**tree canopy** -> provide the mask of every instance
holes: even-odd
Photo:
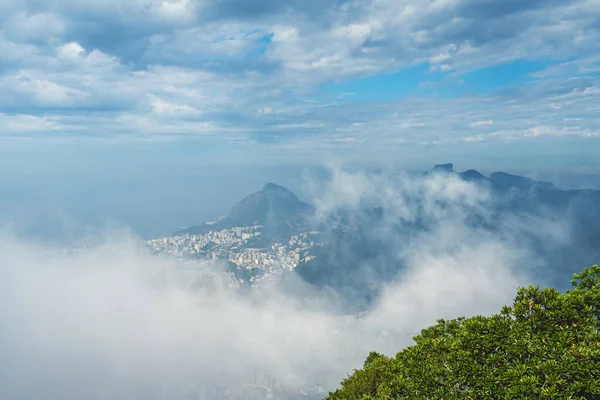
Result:
[[[504,306],[499,314],[449,320],[438,320],[436,324],[423,330],[414,338],[415,344],[398,352],[394,358],[372,352],[367,358],[362,369],[357,370],[341,383],[341,387],[326,398],[331,400],[352,399],[372,400],[395,399],[563,399],[600,400],[600,267],[596,265],[573,276],[573,288],[562,293],[555,289],[532,286],[518,289],[512,306]]]

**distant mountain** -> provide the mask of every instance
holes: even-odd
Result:
[[[314,221],[314,207],[300,200],[293,192],[273,183],[267,183],[261,190],[246,197],[231,208],[230,212],[216,222],[185,228],[176,234],[198,234],[239,226],[264,225],[258,246],[287,240],[294,233],[315,228],[320,231],[320,246],[313,250],[315,258],[297,266],[293,273],[314,286],[333,290],[343,299],[348,299],[351,307],[366,307],[377,296],[382,284],[396,278],[405,268],[405,260],[398,255],[402,243],[410,244],[414,238],[435,228],[439,218],[419,212],[425,199],[415,197],[409,200],[417,214],[405,219],[375,201],[367,201],[357,210],[336,210],[327,220]],[[486,187],[490,192],[490,201],[486,210],[465,206],[464,223],[480,230],[503,233],[507,226],[503,221],[531,221],[532,226],[539,220],[553,220],[568,236],[568,240],[561,244],[548,240],[544,233],[521,228],[519,224],[508,226],[510,236],[525,249],[533,252],[546,268],[534,272],[544,283],[562,281],[585,266],[597,263],[600,258],[600,190],[560,190],[550,183],[497,171],[488,177],[472,169],[461,172],[454,171],[452,163],[438,165],[424,175],[440,174],[453,176]]]
[[[563,281],[583,267],[597,263],[600,259],[600,190],[560,190],[550,183],[497,171],[488,178],[474,169],[457,173],[451,164],[437,164],[426,176],[436,174],[452,175],[476,184],[483,185],[490,190],[491,197],[487,210],[465,207],[464,223],[477,229],[493,233],[508,229],[512,238],[525,249],[530,250],[546,267],[542,270],[532,272],[543,284]],[[318,249],[317,257],[311,261],[299,265],[295,271],[302,279],[317,286],[331,288],[354,305],[362,307],[376,297],[381,285],[396,278],[405,269],[405,260],[399,256],[398,243],[409,243],[414,238],[436,227],[437,219],[425,214],[412,216],[408,219],[399,218],[395,212],[376,205],[345,216],[341,223],[329,226],[325,224],[322,232],[323,246]],[[534,227],[537,220],[552,221],[568,236],[566,241],[559,244],[547,239],[546,232],[537,232],[511,225],[507,227],[504,221],[530,221]],[[419,204],[423,199],[414,198],[414,210],[420,210]],[[535,266],[523,265],[524,270]]]
[[[248,196],[235,205],[224,219],[235,226],[242,226],[257,223],[263,225],[269,225],[275,223],[295,223],[301,221],[307,216],[313,212],[313,207],[299,200],[295,194],[288,190],[280,186],[273,183],[267,183],[262,190]]]
[[[215,223],[192,226],[182,230],[177,234],[196,234],[239,226],[263,225],[265,233],[271,236],[283,236],[304,227],[308,222],[314,211],[312,206],[300,200],[294,193],[283,187],[273,183],[267,183],[261,190],[246,197],[232,207],[229,213]]]
[[[491,174],[489,178],[477,171],[472,169],[458,173],[454,171],[452,163],[448,163],[444,164],[435,164],[431,173],[438,174],[453,174],[458,176],[465,181],[470,181],[490,183],[497,188],[504,189],[515,188],[523,190],[534,189],[546,189],[548,190],[557,189],[552,183],[548,182],[534,180],[526,177],[510,174],[503,172],[495,172]],[[429,175],[430,173],[426,171],[425,175]]]
[[[512,187],[524,190],[535,188],[536,189],[542,189],[553,190],[557,189],[551,182],[536,181],[529,178],[515,175],[508,174],[503,172],[495,172],[490,175],[490,179],[494,186],[508,188]]]
[[[450,173],[454,172],[453,169],[453,164],[451,163],[448,163],[444,164],[436,164],[433,169],[434,172],[439,172]]]
[[[461,179],[465,180],[465,181],[482,183],[482,182],[486,183],[490,183],[490,179],[486,177],[482,174],[475,170],[471,169],[460,173],[459,175]]]

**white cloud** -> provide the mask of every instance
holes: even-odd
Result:
[[[0,113],[0,122],[3,127],[3,135],[13,135],[26,137],[28,135],[32,133],[45,133],[61,130],[61,125],[55,118],[49,117],[44,117],[22,114],[12,115]]]
[[[493,125],[493,120],[483,120],[481,121],[476,121],[470,124],[471,127],[476,127]]]
[[[55,40],[65,33],[66,27],[65,21],[60,16],[53,13],[30,13],[22,11],[11,16],[5,23],[5,29],[2,30],[7,37],[16,41],[22,41],[39,40],[48,41]]]
[[[485,139],[484,135],[479,134],[479,135],[470,136],[461,138],[458,140],[468,143],[476,143],[485,141]]]
[[[451,52],[455,52],[457,48],[457,46],[453,44],[448,46],[447,47],[442,53],[441,53],[430,58],[429,61],[432,64],[440,64],[447,60],[451,58]]]
[[[196,109],[188,105],[184,104],[172,104],[154,96],[150,96],[150,101],[153,111],[158,114],[163,114],[174,117],[184,117],[197,116],[201,113]]]
[[[5,362],[11,365],[11,373],[4,372],[0,381],[7,396],[43,397],[53,400],[91,392],[121,397],[144,390],[148,395],[166,394],[176,400],[188,390],[201,395],[216,382],[232,387],[252,380],[255,371],[263,371],[290,387],[314,383],[332,390],[349,370],[359,366],[369,350],[391,352],[409,343],[410,336],[425,324],[433,323],[437,317],[493,312],[512,295],[517,281],[498,258],[486,265],[482,259],[502,254],[483,248],[480,254],[465,254],[464,258],[475,256],[480,260],[477,266],[465,265],[463,258],[429,259],[401,285],[390,288],[378,311],[367,320],[336,319],[333,315],[305,308],[284,296],[271,294],[254,305],[242,298],[222,297],[220,302],[205,303],[177,287],[160,288],[158,280],[168,264],[141,254],[133,247],[111,244],[81,254],[59,255],[5,238],[12,248],[3,248],[0,318],[3,328],[0,344]],[[387,342],[379,337],[387,335]]]
[[[79,58],[80,56],[84,54],[85,50],[79,44],[75,42],[71,42],[61,46],[58,48],[58,52],[59,56],[70,60]]]
[[[6,94],[11,90],[17,93],[30,97],[37,103],[43,106],[69,106],[77,102],[85,99],[88,95],[85,91],[63,85],[47,80],[35,75],[35,72],[21,71],[16,74],[11,76],[3,76],[0,80],[0,88],[4,88]]]
[[[161,0],[157,11],[158,15],[169,18],[184,19],[194,19],[194,2],[187,0]]]

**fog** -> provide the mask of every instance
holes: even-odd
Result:
[[[330,218],[340,207],[359,218],[363,204],[385,205],[384,222],[375,233],[395,250],[391,257],[402,258],[406,265],[396,280],[387,282],[380,297],[365,316],[341,316],[329,310],[331,297],[315,297],[310,302],[274,287],[243,294],[224,285],[221,291],[208,297],[201,291],[191,290],[169,278],[178,272],[178,261],[150,255],[139,238],[127,231],[111,231],[96,239],[98,244],[75,252],[5,234],[0,241],[0,399],[168,399],[255,398],[265,398],[264,393],[250,392],[243,386],[265,376],[275,380],[283,393],[297,393],[300,387],[332,390],[355,368],[359,368],[370,350],[392,355],[412,342],[411,337],[440,318],[492,314],[511,301],[517,287],[540,277],[532,277],[530,266],[543,267],[543,263],[522,239],[523,232],[543,234],[548,244],[569,242],[569,229],[565,221],[537,218],[507,220],[492,233],[474,227],[468,222],[473,210],[485,216],[489,195],[484,189],[451,177],[433,176],[421,181],[405,177],[398,179],[354,172],[334,171],[326,185],[307,183],[305,188],[321,219]],[[410,221],[418,215],[428,220],[431,228],[408,238],[396,236],[391,226],[398,220]],[[309,290],[305,283],[297,282],[297,291]],[[203,265],[199,269],[219,269],[219,265]]]
[[[9,227],[16,235],[64,242],[75,242],[83,235],[101,235],[108,226],[119,225],[133,229],[139,236],[148,239],[171,234],[184,226],[209,220],[224,214],[238,200],[262,187],[266,181],[283,181],[292,189],[296,186],[299,174],[296,169],[234,168],[221,166],[216,168],[192,167],[174,171],[153,167],[143,171],[132,171],[131,166],[124,166],[121,172],[93,170],[83,177],[71,170],[59,173],[36,172],[34,176],[17,171],[10,177],[0,175],[0,225]]]
[[[139,236],[148,239],[171,234],[182,227],[213,219],[226,212],[243,197],[259,189],[268,181],[280,184],[307,200],[312,200],[302,179],[302,170],[322,171],[323,163],[331,161],[331,152],[300,159],[272,159],[247,151],[234,157],[215,156],[209,157],[208,150],[198,143],[161,142],[131,143],[93,141],[86,144],[68,141],[48,142],[4,142],[0,149],[0,227],[8,226],[17,235],[71,243],[84,235],[98,235],[109,225],[120,224],[131,228]],[[340,164],[350,164],[357,168],[386,169],[398,172],[408,170],[419,172],[429,169],[434,162],[454,161],[458,170],[474,168],[485,174],[499,170],[551,181],[562,189],[585,188],[600,188],[600,171],[597,165],[581,162],[581,145],[573,152],[581,164],[570,161],[550,159],[544,155],[535,156],[536,146],[519,157],[511,151],[508,156],[473,153],[465,155],[436,151],[432,148],[420,149],[418,157],[396,152],[373,159],[362,156],[352,160],[339,156]]]

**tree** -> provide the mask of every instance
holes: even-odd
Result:
[[[394,358],[371,352],[363,367],[342,382],[341,388],[329,394],[328,399],[334,400],[349,399],[377,400],[390,399],[562,399],[600,400],[600,268],[596,265],[575,275],[572,281],[574,288],[563,293],[551,288],[528,287],[518,289],[512,306],[506,306],[496,315],[448,320],[438,320],[436,324],[423,330],[414,338],[415,344],[402,350]]]

